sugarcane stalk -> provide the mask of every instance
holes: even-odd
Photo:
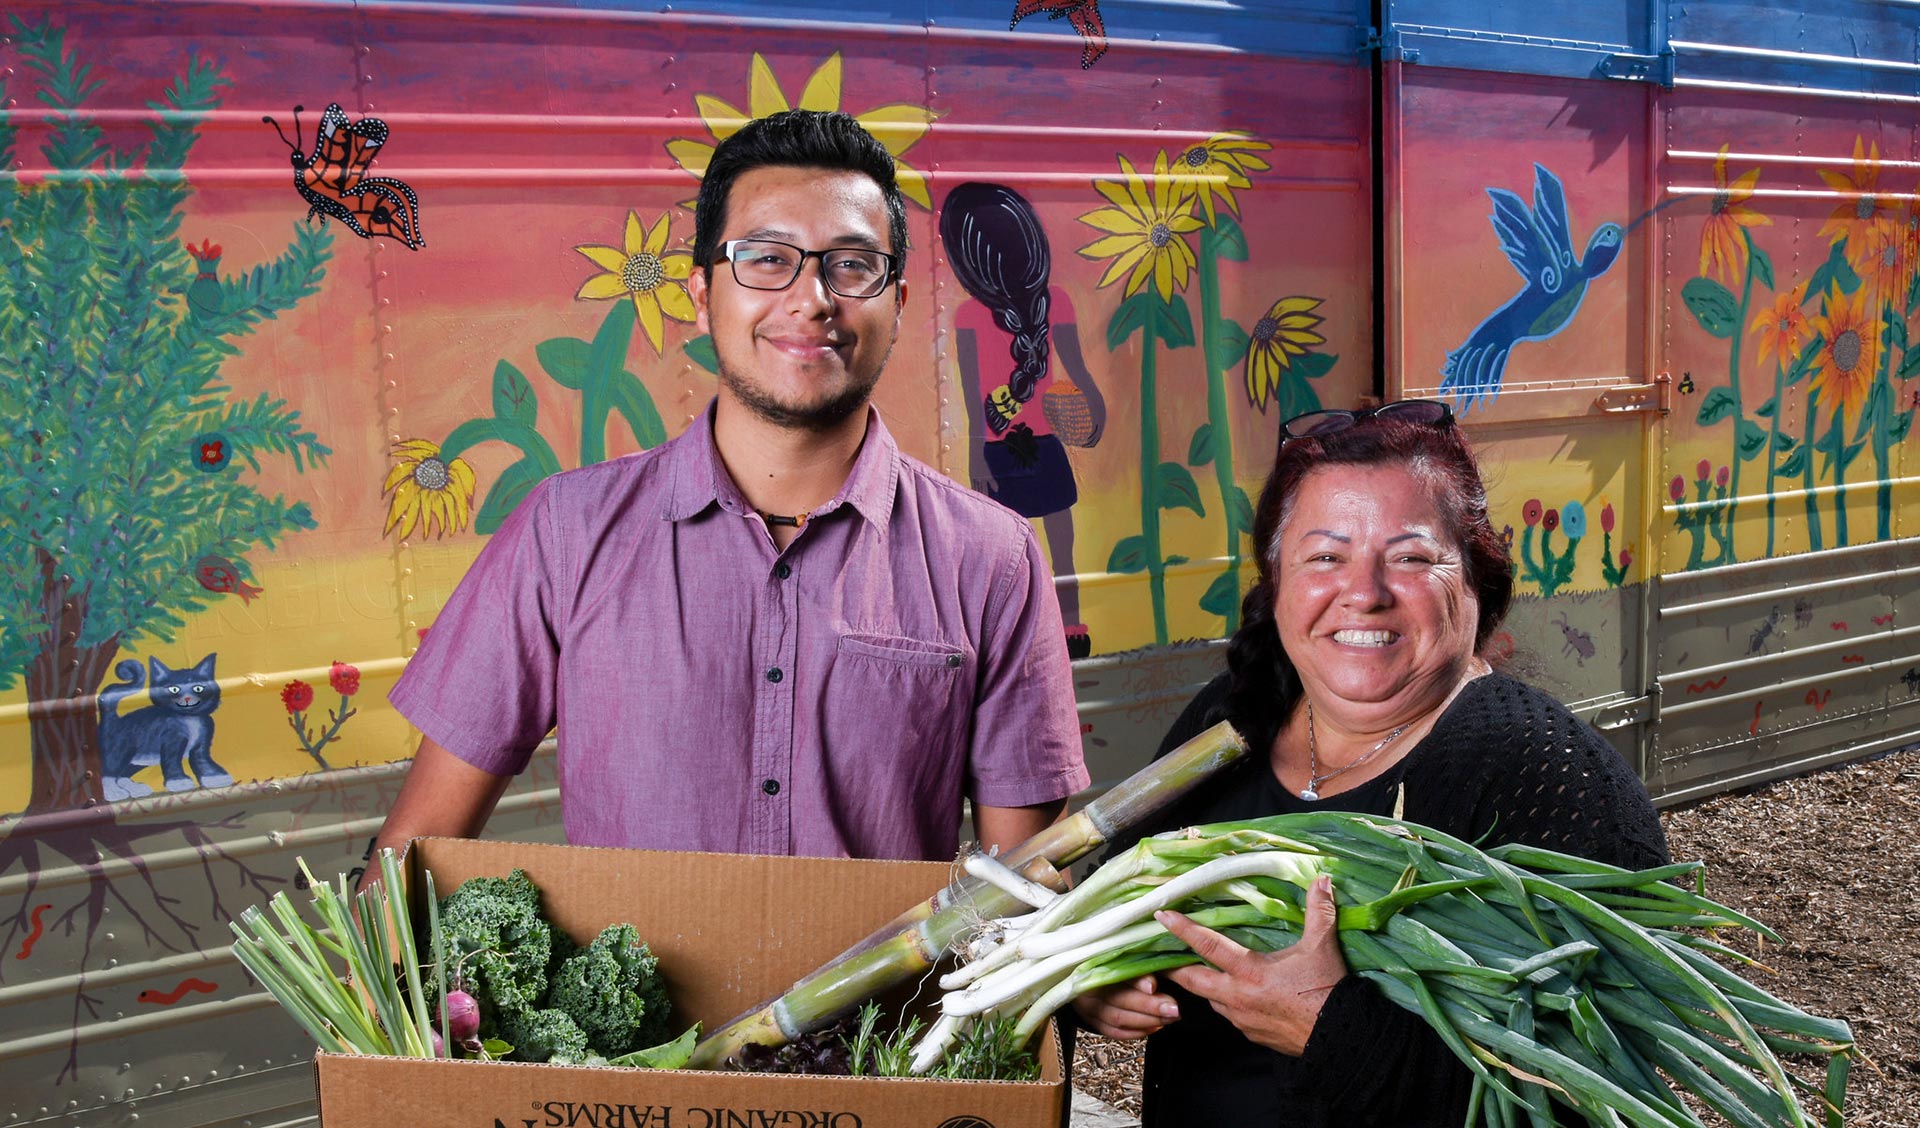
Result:
[[[953,944],[980,921],[1028,910],[1028,905],[983,879],[968,874],[904,913],[775,998],[715,1028],[695,1048],[689,1068],[717,1068],[748,1044],[779,1046],[825,1026],[856,1005],[929,970]],[[1245,740],[1226,722],[1221,722],[1134,774],[1079,811],[1043,830],[1000,858],[1007,867],[1044,885],[1059,886],[1057,871],[1092,852],[1191,791],[1195,787],[1248,752]]]

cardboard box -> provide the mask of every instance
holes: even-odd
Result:
[[[583,944],[612,922],[631,921],[660,958],[675,1008],[675,1031],[698,1019],[708,1031],[771,997],[946,884],[952,868],[941,864],[616,850],[426,838],[411,844],[407,869],[417,923],[425,918],[419,870],[430,869],[443,896],[469,877],[500,876],[522,868],[541,889],[547,917]],[[675,1071],[316,1054],[320,1123],[331,1128],[1062,1128],[1069,1095],[1052,1024],[1037,1049],[1043,1078],[1035,1082],[961,1082],[918,1079],[822,1077],[683,1070]]]

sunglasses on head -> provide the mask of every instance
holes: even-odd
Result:
[[[1283,439],[1315,437],[1322,437],[1343,431],[1373,419],[1387,420],[1439,428],[1452,425],[1454,417],[1450,407],[1442,401],[1425,399],[1408,399],[1384,404],[1377,407],[1354,410],[1331,409],[1308,412],[1290,418],[1282,424]]]

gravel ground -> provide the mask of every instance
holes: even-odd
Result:
[[[1851,1073],[1845,1121],[1852,1128],[1912,1128],[1920,1123],[1920,858],[1920,749],[1908,751],[1666,811],[1663,819],[1674,858],[1707,861],[1709,895],[1772,926],[1784,943],[1759,945],[1746,937],[1729,939],[1779,973],[1776,979],[1756,972],[1764,986],[1806,1010],[1846,1020],[1872,1064],[1856,1064]],[[1075,1052],[1075,1087],[1130,1114],[1139,1114],[1140,1046],[1083,1035]]]

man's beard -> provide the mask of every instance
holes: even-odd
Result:
[[[826,400],[808,407],[800,407],[775,399],[753,383],[738,376],[723,359],[718,362],[719,378],[736,399],[762,420],[782,428],[818,432],[830,430],[866,406],[891,350],[889,345],[888,353],[865,380],[855,378],[843,389]]]

